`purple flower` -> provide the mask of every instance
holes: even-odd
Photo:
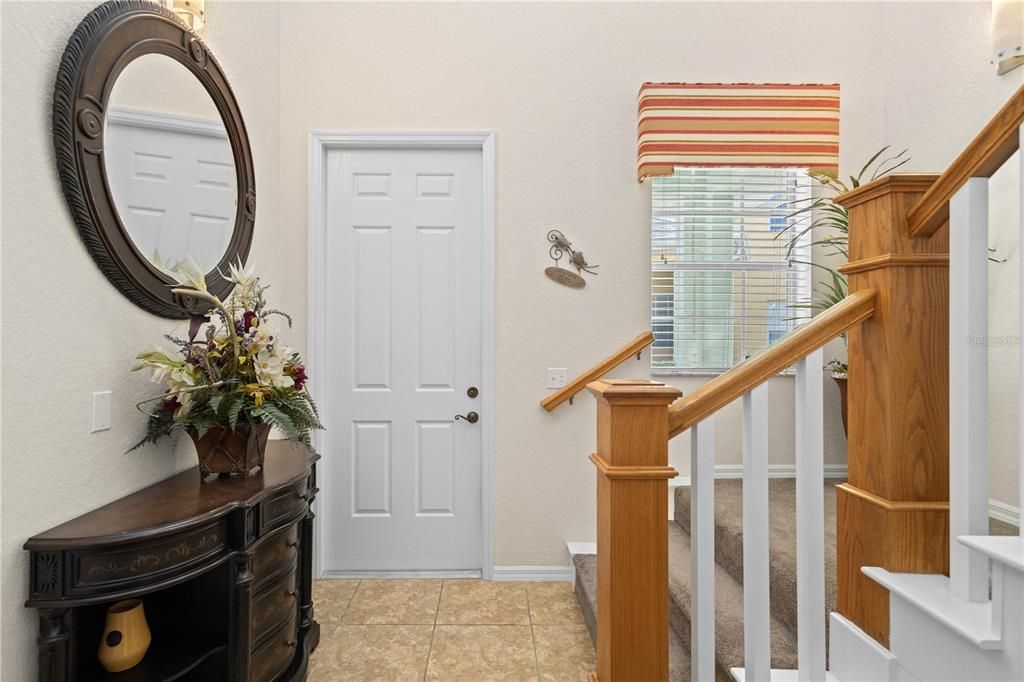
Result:
[[[255,317],[256,319],[256,313],[252,311],[245,311],[243,315],[243,333],[247,332],[252,326],[252,322]]]
[[[161,401],[156,407],[156,411],[160,412],[167,411],[173,411],[179,406],[179,402],[176,397],[171,396]]]
[[[304,365],[298,364],[293,365],[290,372],[295,383],[295,388],[301,390],[308,379]]]

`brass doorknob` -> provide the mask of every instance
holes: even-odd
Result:
[[[475,411],[471,411],[465,415],[456,415],[454,420],[465,420],[474,425],[479,419],[479,415]]]

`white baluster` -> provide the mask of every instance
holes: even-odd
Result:
[[[1018,487],[1020,514],[1018,522],[1020,535],[1024,537],[1024,427],[1019,432],[1018,475],[1019,480]],[[1024,259],[1018,256],[1019,270],[1019,322],[1021,330],[1020,338],[1024,339],[1024,293]],[[1020,348],[1019,388],[1021,399],[1019,403],[1020,417],[1017,424],[1024,424],[1024,344]],[[1020,238],[1024,238],[1024,180],[1019,180],[1018,187],[1018,194],[1019,244],[1024,244]],[[1020,178],[1024,179],[1024,154],[1018,153],[1018,158],[1020,165]],[[1024,126],[1019,134],[1024,141]]]
[[[826,660],[825,647],[824,505],[823,420],[823,352],[818,348],[796,364],[795,398],[797,555],[798,679],[802,682],[821,681],[825,679]]]
[[[972,178],[951,198],[949,233],[949,426],[950,581],[953,594],[968,601],[979,602],[988,600],[988,562],[986,557],[959,543],[956,538],[962,535],[988,535],[987,381],[988,375],[988,283],[987,279],[988,239],[988,178]]]
[[[770,588],[768,457],[767,386],[762,384],[743,396],[743,482],[742,493],[743,545],[744,641],[744,665],[746,681],[767,682],[770,678],[771,663],[770,636]]]
[[[709,417],[692,428],[691,437],[691,563],[692,585],[691,656],[691,679],[695,682],[702,682],[715,679],[715,594],[714,575],[715,567],[714,542],[714,417]]]

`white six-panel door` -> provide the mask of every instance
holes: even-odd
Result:
[[[209,122],[164,113],[158,114],[113,108],[108,114],[104,154],[106,174],[120,217],[136,247],[151,261],[171,265],[190,256],[207,272],[216,266],[230,242],[236,214],[236,176],[231,146],[223,126],[218,120]]]
[[[454,417],[481,411],[482,397],[469,395],[481,382],[481,302],[482,170],[480,149],[337,149],[328,151],[325,161],[325,329],[324,370],[325,420],[333,450],[327,472],[322,569],[327,575],[348,572],[462,571],[482,569],[481,425]]]

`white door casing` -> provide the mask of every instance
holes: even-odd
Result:
[[[311,318],[310,359],[314,369],[311,385],[328,429],[317,438],[322,453],[318,566],[320,575],[491,574],[490,538],[491,336],[493,193],[493,139],[491,135],[328,134],[311,135]],[[481,415],[477,423],[454,419],[471,411]],[[470,386],[479,389],[476,398],[467,394]]]

